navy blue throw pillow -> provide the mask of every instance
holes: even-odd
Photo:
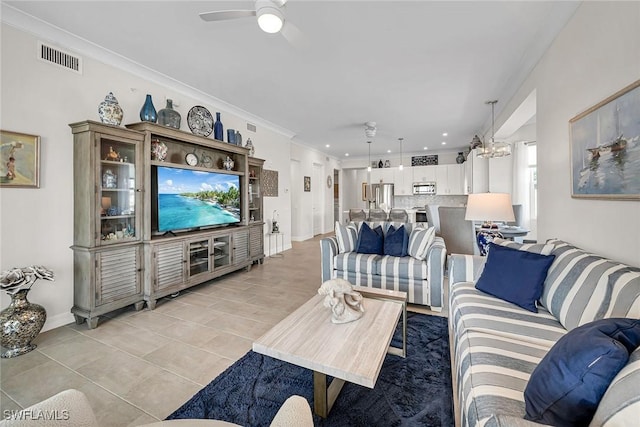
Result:
[[[396,230],[394,226],[391,224],[384,239],[384,255],[387,255],[399,257],[403,257],[408,255],[408,242],[409,238],[403,224]]]
[[[482,273],[475,286],[479,290],[519,306],[532,312],[537,313],[536,301],[541,297],[543,290],[543,284],[549,268],[554,260],[555,255],[542,255],[490,243],[488,256]]]
[[[356,253],[375,254],[383,255],[383,243],[384,239],[381,225],[372,230],[369,225],[365,222],[363,222],[359,232]]]
[[[533,371],[524,392],[526,414],[524,419],[558,427],[585,426],[589,424],[603,396],[613,379],[627,363],[629,356],[640,344],[640,320],[627,318],[609,318],[588,323],[570,331],[556,343]]]

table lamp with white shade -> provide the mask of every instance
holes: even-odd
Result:
[[[478,231],[476,236],[479,249],[481,255],[486,255],[488,246],[493,239],[497,237],[503,238],[502,234],[496,230],[490,230],[499,228],[494,223],[494,221],[515,221],[515,218],[510,194],[504,193],[479,193],[477,194],[469,194],[467,202],[467,207],[465,215],[465,220],[478,221],[483,221],[482,229]]]

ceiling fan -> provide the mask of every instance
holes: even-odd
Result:
[[[299,29],[289,21],[285,21],[284,10],[285,4],[287,0],[256,0],[254,9],[246,10],[229,10],[215,11],[200,13],[199,15],[203,20],[208,22],[238,19],[248,17],[257,16],[258,25],[263,31],[271,34],[280,32],[289,42],[300,47],[302,38]]]

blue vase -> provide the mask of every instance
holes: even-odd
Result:
[[[216,120],[214,124],[214,137],[215,139],[220,141],[224,141],[223,126],[222,122],[220,120],[220,112],[216,112]]]
[[[140,117],[141,121],[153,122],[154,124],[157,120],[157,113],[152,101],[151,95],[147,94],[145,102],[142,107],[140,111]]]

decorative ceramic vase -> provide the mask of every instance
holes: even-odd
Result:
[[[147,93],[145,102],[142,107],[140,111],[140,119],[143,121],[151,122],[155,123],[157,120],[157,113],[152,101],[151,95]]]
[[[223,163],[224,170],[225,169],[229,171],[233,169],[234,165],[234,161],[228,156],[227,156]]]
[[[382,160],[379,160],[378,164],[378,168],[383,168],[384,165]]]
[[[158,123],[162,125],[177,129],[181,128],[180,127],[181,119],[181,115],[177,111],[173,109],[173,104],[171,99],[167,99],[166,103],[166,107],[158,112]]]
[[[12,358],[29,352],[37,347],[30,342],[37,337],[43,327],[46,320],[46,310],[41,306],[37,304],[31,303],[27,300],[27,295],[30,289],[23,289],[11,295],[12,300],[9,306],[0,312],[0,344],[7,350],[2,352],[1,358]]]
[[[158,139],[153,139],[151,143],[151,160],[163,161],[165,160],[168,152],[168,148],[166,144]]]
[[[227,132],[227,143],[235,145],[236,143],[235,136],[236,134],[234,129],[228,129]]]
[[[242,146],[242,136],[239,131],[236,131],[235,134],[235,141],[236,145],[241,146]]]
[[[249,149],[249,156],[252,157],[253,157],[255,152],[255,148],[250,138],[249,138],[246,143],[245,148]]]
[[[216,120],[214,123],[214,138],[217,140],[222,141],[224,140],[223,129],[223,125],[221,121],[220,120],[220,112],[216,112]]]
[[[390,160],[385,160],[384,166],[385,168],[389,168],[390,166]]]
[[[465,162],[465,158],[462,152],[459,152],[456,158],[456,162],[457,164],[461,164]]]
[[[101,121],[103,123],[119,126],[120,125],[123,117],[123,111],[113,93],[109,91],[109,93],[102,102],[98,105],[98,114]]]

